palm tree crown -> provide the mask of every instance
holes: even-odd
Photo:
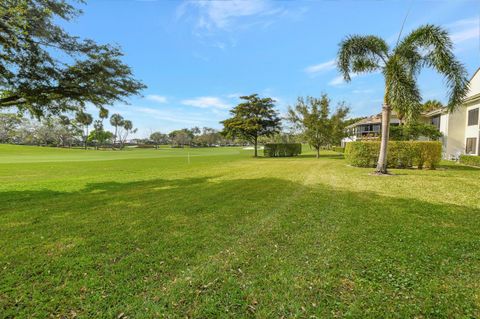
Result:
[[[465,68],[455,57],[453,53],[453,45],[447,31],[437,26],[425,25],[413,31],[402,40],[398,40],[394,48],[390,49],[386,41],[378,37],[370,35],[366,36],[353,35],[348,37],[340,43],[340,47],[337,59],[338,68],[346,82],[351,81],[351,73],[381,72],[385,80],[385,88],[382,112],[382,129],[380,151],[376,173],[387,174],[387,146],[391,109],[395,110],[402,119],[413,120],[423,111],[422,99],[417,82],[417,77],[421,69],[428,67],[433,69],[445,77],[448,90],[449,99],[447,108],[451,113],[461,104],[468,91],[468,82]]]
[[[448,109],[452,111],[461,103],[468,91],[468,82],[465,69],[461,63],[457,61],[453,53],[453,45],[447,31],[438,26],[426,25],[420,27],[412,32],[403,39],[391,50],[383,39],[375,36],[362,36],[356,35],[350,36],[341,42],[338,57],[338,67],[346,81],[351,81],[351,73],[381,72],[385,79],[385,86],[384,103],[408,118],[416,117],[422,110],[422,99],[416,80],[420,70],[425,67],[432,68],[445,77],[449,95]]]

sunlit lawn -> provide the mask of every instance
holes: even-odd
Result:
[[[100,318],[211,317],[308,318],[344,317],[409,318],[452,317],[473,318],[480,315],[480,169],[445,163],[437,171],[394,170],[395,177],[369,176],[370,169],[350,168],[339,154],[324,152],[319,160],[308,154],[297,158],[256,159],[240,148],[91,151],[0,145],[0,318],[55,317]]]

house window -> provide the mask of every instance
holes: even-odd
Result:
[[[479,117],[479,108],[475,108],[477,109],[473,109],[468,112],[468,126],[475,125],[479,124],[478,123]]]
[[[467,138],[466,141],[466,154],[475,154],[476,152],[476,150],[477,138]]]
[[[431,125],[435,126],[438,129],[440,129],[440,115],[438,115],[431,118]]]

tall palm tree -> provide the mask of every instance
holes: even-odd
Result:
[[[103,123],[104,119],[108,118],[109,114],[109,110],[105,108],[101,107],[99,111],[99,116],[100,120],[98,121],[94,121],[96,122],[96,126],[97,128],[95,128],[96,136],[96,140],[97,140],[96,144],[96,148],[98,149],[99,139],[99,134],[102,129],[103,131]],[[97,129],[98,127],[100,129]]]
[[[114,141],[113,143],[114,147],[117,139],[118,129],[119,126],[123,126],[124,120],[124,119],[120,114],[116,113],[114,115],[113,113],[110,119],[110,124],[115,127]]]
[[[84,142],[84,148],[87,149],[87,148],[88,128],[91,123],[92,125],[93,119],[93,118],[91,114],[81,111],[76,114],[76,121],[83,125],[85,129]]]
[[[421,95],[417,83],[417,76],[422,68],[428,67],[433,69],[445,77],[449,95],[448,110],[452,112],[459,106],[466,95],[468,90],[468,82],[465,68],[455,57],[453,53],[453,45],[447,31],[438,26],[430,25],[424,25],[413,31],[400,41],[400,36],[394,48],[390,48],[384,40],[373,35],[365,36],[353,35],[348,37],[341,42],[338,54],[338,67],[345,81],[350,82],[352,73],[380,72],[384,75],[385,88],[382,111],[381,145],[376,172],[380,174],[387,174],[387,147],[390,119],[392,109],[401,114],[407,119],[414,119],[422,112]]]

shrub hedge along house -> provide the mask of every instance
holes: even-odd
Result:
[[[424,168],[429,169],[435,169],[441,160],[442,152],[442,146],[440,142],[432,141],[389,141],[387,157],[387,166],[390,168],[409,168],[416,167],[420,169]],[[377,162],[380,145],[380,141],[363,141],[361,142],[353,142],[347,143],[345,151],[345,158],[352,166],[363,167],[375,167]]]

